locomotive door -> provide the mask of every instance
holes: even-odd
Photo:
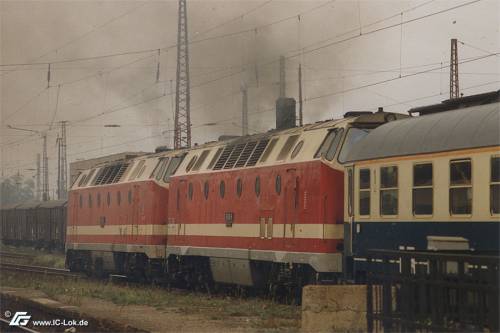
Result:
[[[272,210],[260,210],[259,219],[259,235],[260,239],[265,240],[270,240],[273,238],[274,230],[274,211]]]
[[[296,225],[298,217],[298,193],[299,179],[296,175],[295,169],[288,169],[287,172],[285,185],[284,192],[284,212],[285,216],[284,227],[284,243],[285,247],[291,247],[290,240],[296,237]]]
[[[77,242],[78,236],[76,224],[77,224],[77,215],[78,217],[77,209],[79,209],[79,204],[78,206],[79,198],[79,197],[77,193],[73,193],[72,207],[71,211],[72,215],[70,218],[71,224],[71,229],[70,233],[72,237],[73,241],[71,242]],[[66,238],[67,236],[68,230],[66,230]]]

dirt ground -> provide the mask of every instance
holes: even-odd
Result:
[[[78,307],[82,315],[87,314],[91,317],[102,319],[108,319],[143,330],[154,332],[298,332],[300,325],[300,307],[280,304],[267,300],[255,298],[245,298],[218,296],[210,296],[206,294],[175,290],[169,291],[163,288],[138,285],[129,286],[112,284],[99,281],[59,279],[39,277],[31,277],[16,273],[0,272],[0,286],[5,287],[23,288],[42,292],[61,303]]]
[[[256,327],[258,319],[242,316],[227,318],[217,318],[211,315],[210,309],[204,309],[196,308],[197,311],[202,310],[197,314],[191,314],[188,309],[180,309],[176,307],[172,307],[159,310],[151,306],[135,305],[120,306],[107,301],[91,298],[82,298],[79,307],[82,312],[87,313],[95,317],[112,319],[125,324],[152,332],[258,332],[281,331],[296,331],[295,328],[288,327],[288,329]],[[68,297],[58,297],[61,302],[66,302]],[[198,307],[194,303],[193,308]]]

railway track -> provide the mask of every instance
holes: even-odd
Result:
[[[85,275],[73,273],[66,269],[36,266],[16,264],[10,263],[0,262],[0,271],[6,271],[17,272],[28,273],[47,276],[58,276],[68,278],[74,278],[76,279],[85,277],[83,276]]]
[[[19,253],[6,252],[0,251],[0,258],[4,258],[23,259],[31,259],[35,256],[32,255]]]

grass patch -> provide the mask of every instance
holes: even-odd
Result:
[[[40,277],[36,280],[20,274],[2,273],[0,280],[1,286],[7,286],[34,289],[39,290],[56,299],[64,298],[65,302],[78,306],[84,297],[89,297],[109,301],[121,306],[134,305],[144,305],[151,306],[157,309],[165,309],[187,314],[199,314],[204,316],[209,320],[222,320],[234,318],[246,317],[248,324],[255,328],[294,331],[298,330],[300,323],[300,307],[275,303],[270,301],[256,298],[240,299],[232,297],[212,296],[202,293],[175,291],[169,291],[163,288],[143,285],[116,285],[98,281],[90,281],[86,280],[76,281],[65,279]]]

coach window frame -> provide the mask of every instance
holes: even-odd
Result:
[[[109,191],[107,194],[107,203],[108,207],[111,206],[111,194]]]
[[[372,188],[371,183],[372,177],[371,172],[371,168],[367,167],[368,168],[360,168],[358,174],[358,213],[360,217],[365,218],[369,218],[371,214],[371,192]],[[361,209],[362,205],[361,204],[361,197],[362,193],[367,193],[368,195],[368,214],[362,214]],[[362,176],[362,172],[364,172],[367,171],[368,173],[368,187],[362,187],[362,183],[361,180]]]
[[[92,208],[92,196],[90,192],[88,195],[88,208]]]
[[[101,194],[99,193],[97,193],[97,207],[100,207],[101,205]]]
[[[380,166],[379,171],[380,169],[379,175],[380,179],[379,184],[379,204],[380,216],[389,217],[397,217],[399,213],[399,206],[400,202],[399,197],[399,165],[395,164]],[[396,197],[395,214],[385,214],[383,208],[383,192],[392,192],[395,191]],[[396,177],[395,186],[391,186],[383,187],[383,169],[395,168],[396,172]]]
[[[493,176],[494,163],[493,162],[494,159],[500,160],[500,155],[492,155],[490,158],[490,162],[489,189],[489,207],[490,215],[493,216],[499,216],[500,214],[500,207],[497,208],[499,209],[495,212],[493,209],[494,198],[493,197],[493,187],[497,187],[498,189],[497,205],[500,205],[498,201],[499,199],[500,201],[500,167],[497,171],[497,175],[498,179],[494,179]]]
[[[473,165],[471,157],[462,157],[464,158],[453,159],[449,160],[448,166],[449,178],[449,193],[448,191],[449,197],[449,203],[448,207],[450,216],[463,217],[467,218],[472,216],[473,212],[473,202],[474,198],[473,193]],[[469,202],[470,202],[469,212],[461,213],[457,213],[453,211],[452,198],[452,192],[457,190],[461,190],[466,189],[470,191],[470,198]],[[470,176],[469,183],[463,184],[457,183],[453,184],[452,179],[452,165],[455,164],[463,163],[467,161],[470,166]]]
[[[422,162],[417,162],[412,165],[412,215],[417,218],[424,218],[433,216],[434,212],[434,164],[430,161],[426,161]],[[416,199],[415,192],[423,190],[430,190],[431,196],[431,213],[416,213]],[[429,166],[430,164],[431,172],[430,184],[422,185],[416,185],[415,182],[416,179],[415,168],[419,166]]]
[[[132,190],[129,190],[128,193],[128,201],[129,205],[131,205],[133,200],[133,197]]]
[[[120,206],[121,204],[121,192],[119,189],[117,192],[117,205]]]
[[[80,194],[79,199],[79,207],[82,208],[83,208],[83,198],[82,194]]]
[[[354,201],[353,194],[353,166],[351,166],[347,168],[348,183],[347,194],[347,200],[348,216],[351,217],[353,216],[353,210],[354,212],[353,205],[353,199]]]

